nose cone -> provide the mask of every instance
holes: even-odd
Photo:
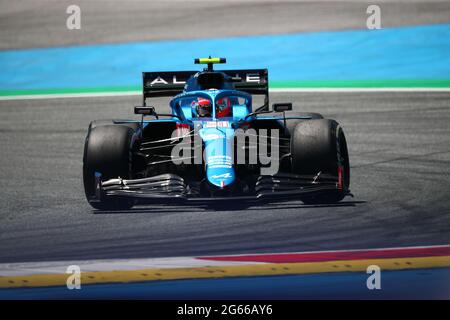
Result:
[[[235,179],[234,174],[234,169],[232,168],[227,169],[225,168],[220,168],[216,169],[212,168],[207,168],[207,177],[209,182],[214,185],[218,187],[223,189],[224,188],[231,184],[234,180]]]
[[[226,130],[223,130],[209,128],[200,133],[205,143],[205,151],[206,175],[209,182],[219,188],[224,188],[233,183],[235,179],[235,175],[232,158],[232,147],[233,135],[231,131],[229,135]]]

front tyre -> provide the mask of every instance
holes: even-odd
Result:
[[[292,172],[298,174],[314,174],[323,173],[341,176],[341,185],[339,189],[331,191],[327,191],[313,196],[304,196],[300,199],[307,204],[334,203],[341,201],[346,196],[349,191],[350,183],[350,170],[348,150],[345,135],[343,130],[335,120],[325,119],[316,119],[301,122],[296,125],[291,140]]]
[[[95,175],[100,173],[103,180],[120,177],[124,179],[128,179],[132,177],[132,149],[135,138],[135,132],[131,127],[120,125],[105,125],[103,126],[97,126],[90,129],[86,138],[83,159],[83,180],[86,197],[91,206],[96,209],[103,210],[122,210],[129,209],[134,205],[134,201],[129,199],[100,197],[96,196]]]

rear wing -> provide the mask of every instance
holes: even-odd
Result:
[[[152,97],[156,97],[173,96],[181,93],[184,89],[186,82],[191,76],[195,75],[199,71],[176,71],[174,72],[143,72],[143,93],[144,99]]]
[[[146,106],[145,102],[147,98],[156,97],[174,96],[184,91],[187,80],[199,71],[179,71],[169,72],[165,72],[143,72],[143,105]],[[261,95],[265,95],[265,101],[264,106],[268,106],[268,69],[245,69],[243,70],[215,70],[215,72],[223,72],[232,78],[236,90],[243,91],[250,94]]]

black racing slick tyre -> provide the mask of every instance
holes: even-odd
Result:
[[[129,120],[118,120],[108,119],[106,120],[95,120],[90,123],[88,131],[89,130],[91,130],[95,128],[95,127],[111,125],[117,125],[129,127],[135,131],[139,130],[141,127],[140,123],[136,122],[126,122]]]
[[[300,198],[305,204],[334,203],[341,201],[346,196],[349,191],[350,183],[350,170],[348,150],[345,135],[343,130],[336,121],[328,119],[316,119],[301,122],[296,125],[291,140],[291,148],[292,172],[298,174],[318,174],[319,172],[328,174],[341,175],[341,185],[340,189],[319,193],[313,196],[306,196]]]
[[[108,179],[122,177],[120,178],[128,179],[132,177],[132,149],[135,138],[135,131],[128,126],[120,125],[102,125],[100,126],[90,127],[85,143],[83,162],[83,180],[86,197],[91,206],[100,210],[125,210],[130,208],[134,205],[134,201],[129,199],[117,198],[100,197],[96,194],[95,175],[100,174],[103,181]]]
[[[286,111],[284,115],[287,119],[286,120],[286,134],[292,135],[297,124],[301,122],[307,121],[309,120],[301,119],[290,119],[288,118],[303,117],[309,117],[312,119],[323,119],[322,115],[318,113],[309,113],[293,111]]]

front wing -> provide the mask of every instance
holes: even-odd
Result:
[[[174,174],[163,174],[153,177],[138,179],[111,179],[103,182],[100,175],[96,175],[96,190],[95,197],[89,200],[92,202],[101,201],[106,197],[114,197],[135,199],[139,204],[152,203],[165,203],[170,201],[170,203],[203,202],[212,202],[229,201],[230,198],[245,201],[271,201],[291,199],[297,199],[303,196],[312,196],[331,191],[339,191],[341,184],[338,176],[319,173],[315,175],[299,175],[283,173],[270,176],[260,176],[257,178],[254,190],[251,194],[237,194],[217,197],[218,196],[205,197],[198,194],[186,183],[182,177]]]

